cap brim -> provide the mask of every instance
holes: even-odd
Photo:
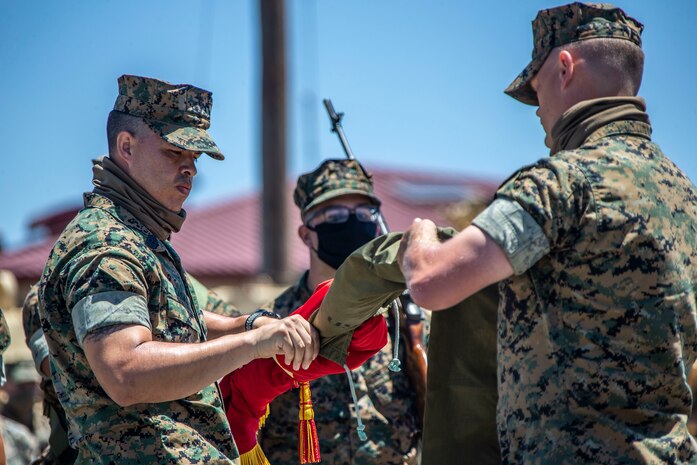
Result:
[[[159,134],[162,139],[182,149],[205,153],[217,160],[224,160],[225,157],[206,130],[190,126],[181,126],[146,119],[144,120],[152,130]]]
[[[316,206],[326,201],[337,197],[354,194],[364,196],[372,200],[377,206],[381,206],[381,202],[378,197],[373,194],[370,194],[363,190],[346,188],[338,189],[327,192],[319,196],[310,203],[303,209],[302,213],[303,215],[311,209]]]
[[[529,105],[538,106],[539,103],[536,92],[532,88],[530,83],[541,67],[539,60],[533,59],[526,67],[504,91],[508,95],[521,102]]]

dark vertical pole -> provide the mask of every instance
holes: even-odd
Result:
[[[285,282],[288,278],[288,268],[286,206],[286,114],[286,66],[285,43],[285,9],[284,0],[260,0],[262,48],[262,175],[263,180],[262,207],[263,271],[276,282]]]

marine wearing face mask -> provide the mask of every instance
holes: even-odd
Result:
[[[321,208],[313,213],[307,215],[305,222],[306,227],[317,234],[318,244],[317,248],[313,250],[321,260],[336,270],[352,252],[369,241],[376,237],[378,228],[376,221],[378,209],[374,204],[361,204],[352,208],[346,205],[333,205]],[[353,199],[337,198],[338,202],[353,203]],[[358,195],[350,195],[351,198],[356,197],[356,201],[362,201]]]
[[[373,191],[372,179],[360,163],[354,160],[336,159],[325,160],[316,170],[299,176],[293,200],[300,209],[303,222],[298,231],[299,238],[312,250],[310,274],[326,276],[328,272],[323,265],[327,265],[335,271],[350,253],[376,236],[378,231],[377,220],[377,212],[381,203]],[[313,266],[320,272],[312,273]]]
[[[312,399],[321,455],[322,463],[351,464],[410,465],[416,463],[418,426],[415,396],[404,373],[391,373],[386,367],[392,359],[393,341],[389,340],[386,346],[352,374],[360,408],[359,415],[368,438],[364,443],[357,435],[350,388],[346,375],[330,375],[311,382]],[[353,251],[376,237],[380,233],[377,221],[377,215],[381,202],[374,193],[371,177],[357,161],[344,159],[325,160],[316,170],[299,176],[294,196],[303,223],[298,230],[299,237],[308,248],[310,259],[310,267],[297,282],[274,300],[261,307],[284,316],[304,303],[318,284],[334,277],[336,270]],[[276,398],[270,405],[270,414],[260,432],[259,444],[273,465],[297,464],[299,392],[295,389]]]

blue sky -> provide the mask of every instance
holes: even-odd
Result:
[[[257,190],[260,185],[260,65],[259,10],[257,0],[136,0],[62,1],[6,0],[0,18],[0,56],[3,62],[0,85],[4,92],[0,126],[5,143],[0,172],[0,236],[8,250],[27,243],[29,221],[62,208],[80,204],[82,192],[91,190],[91,158],[106,153],[105,120],[117,94],[116,78],[123,73],[158,77],[173,83],[190,83],[214,92],[211,134],[228,158],[222,163],[203,156],[189,206],[203,205]],[[338,110],[345,112],[344,126],[354,152],[368,166],[473,174],[502,179],[521,166],[548,154],[534,108],[518,103],[501,92],[528,63],[532,47],[531,22],[538,10],[560,4],[533,0],[491,0],[487,2],[388,0],[288,0],[289,179],[315,167],[322,158],[343,156],[320,100],[329,96]],[[690,0],[626,0],[615,3],[645,24],[644,47],[647,57],[641,96],[646,98],[657,143],[693,180],[697,179],[697,158],[690,141],[697,127],[697,54],[694,49],[697,44],[697,2]]]

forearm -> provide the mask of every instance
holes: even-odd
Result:
[[[207,342],[193,344],[149,341],[133,344],[133,338],[115,338],[97,348],[85,344],[88,359],[101,361],[92,365],[96,376],[100,384],[114,401],[123,406],[139,403],[164,402],[183,398],[194,394],[223,376],[256,358],[256,339],[253,332],[236,335],[226,335]]]
[[[245,315],[234,317],[229,317],[207,311],[203,311],[204,317],[208,331],[208,340],[214,340],[224,335],[244,333],[244,327],[247,315]]]
[[[401,265],[411,296],[417,304],[432,310],[437,310],[449,308],[487,286],[506,278],[512,274],[512,269],[505,255],[498,245],[477,227],[471,226],[456,235],[453,239],[443,242],[433,233],[418,235],[417,239],[412,238],[404,244]]]
[[[317,355],[319,348],[318,335],[308,322],[299,316],[294,315],[282,320],[273,319],[258,329],[237,334],[224,335],[210,341],[195,343],[182,343],[153,341],[151,330],[143,325],[113,325],[97,328],[87,334],[83,342],[85,355],[99,383],[109,396],[119,405],[126,406],[138,403],[153,403],[169,401],[190,396],[230,372],[257,358],[267,358],[277,355],[283,356],[286,364],[293,364],[294,369],[307,368]]]
[[[241,333],[245,331],[245,324],[249,315],[243,315],[235,317],[230,317],[224,316],[210,312],[204,311],[204,316],[208,330],[208,340],[212,340],[220,337],[224,335],[235,334]],[[263,315],[253,320],[252,328],[257,329],[276,320],[273,318]]]
[[[128,366],[126,371],[134,390],[139,393],[132,403],[153,402],[160,402],[183,398],[201,390],[226,374],[239,368],[256,358],[256,350],[252,339],[247,333],[238,335],[225,335],[213,340],[199,344],[182,344],[151,341],[140,345],[133,353],[135,357]]]

